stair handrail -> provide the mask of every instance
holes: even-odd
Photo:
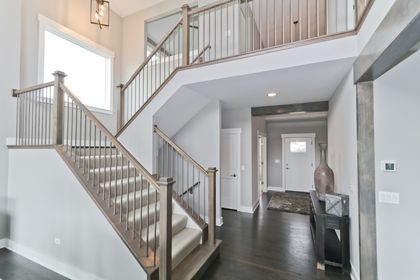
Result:
[[[196,161],[187,153],[180,147],[167,135],[161,130],[159,129],[157,125],[154,125],[154,129],[153,127],[154,132],[158,135],[168,143],[170,144],[172,148],[173,148],[184,157],[186,158],[194,164],[199,170],[207,175],[208,175],[208,171],[203,167]]]
[[[129,79],[123,86],[121,89],[122,92],[126,90],[127,88],[133,81],[141,71],[150,61],[157,52],[161,49],[163,45],[170,36],[174,33],[176,29],[182,22],[182,17],[180,17],[180,18],[174,25],[165,35],[160,41],[156,47],[153,50],[146,58],[137,69]]]
[[[124,156],[138,169],[143,173],[142,175],[154,186],[159,193],[160,188],[152,174],[149,173],[143,166],[121,143],[95,116],[80,100],[67,86],[62,83],[59,83],[60,88],[68,95],[72,98],[75,103],[79,106],[83,113],[87,115],[93,123],[101,129],[104,134],[108,137],[115,147],[119,149]]]
[[[201,177],[198,178],[199,182],[193,182],[193,186],[187,186],[187,193],[203,186],[203,216],[200,216],[201,212],[200,205],[198,205],[198,210],[183,200],[186,194],[185,189],[177,190],[177,186],[173,188],[173,196],[187,212],[194,221],[203,228],[203,223],[208,225],[208,240],[210,244],[214,245],[216,241],[216,177],[217,169],[213,167],[206,169],[196,161],[178,145],[156,125],[153,126],[153,131],[176,152],[183,158],[190,162],[197,170],[203,174],[204,178]],[[208,198],[206,206],[206,196],[205,192],[206,180],[208,188],[207,198]],[[200,178],[204,181],[202,185]],[[184,170],[180,172],[184,174]],[[176,167],[176,172],[179,172]],[[208,218],[207,222],[204,220]],[[193,205],[194,203],[194,197],[193,199]],[[200,194],[198,198],[200,199]],[[189,167],[187,167],[188,171]]]

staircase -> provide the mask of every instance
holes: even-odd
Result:
[[[151,175],[64,84],[65,73],[56,72],[54,82],[44,84],[13,92],[17,100],[17,113],[16,146],[23,148],[51,147],[56,150],[69,167],[139,263],[147,273],[150,279],[191,279],[199,276],[218,253],[220,241],[215,239],[215,168],[203,174],[202,180],[207,182],[207,188],[202,190],[202,206],[207,198],[206,206],[198,209],[185,202],[176,190],[182,183],[162,174]],[[208,224],[204,221],[203,217],[208,217]]]
[[[178,146],[159,127],[153,127],[156,138],[157,174],[151,174],[125,147],[118,138],[153,100],[178,71],[206,64],[216,63],[244,55],[251,55],[266,50],[333,38],[327,26],[327,4],[333,0],[300,1],[294,0],[227,0],[191,10],[186,4],[182,8],[182,16],[125,84],[120,86],[118,113],[118,133],[114,136],[64,84],[65,73],[55,72],[55,81],[20,90],[14,90],[13,95],[17,100],[16,148],[40,147],[55,148],[147,274],[149,279],[194,279],[199,277],[218,254],[221,241],[216,239],[216,168],[205,169]],[[336,29],[334,35],[339,36],[351,32]]]

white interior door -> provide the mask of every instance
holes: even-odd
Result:
[[[267,166],[266,162],[267,154],[267,138],[264,136],[258,136],[258,170],[259,190],[260,196],[261,192],[267,192]]]
[[[220,173],[221,179],[221,207],[224,208],[237,210],[238,206],[239,194],[239,175],[240,175],[239,171],[240,161],[239,163],[240,153],[240,133],[233,133],[229,131],[224,133],[222,129],[221,140],[221,169]]]
[[[290,191],[308,192],[314,188],[314,163],[315,159],[314,140],[315,137],[283,137],[283,179],[285,190]]]

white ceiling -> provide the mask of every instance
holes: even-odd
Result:
[[[254,74],[239,76],[226,79],[215,80],[188,85],[187,87],[210,98],[221,99],[223,108],[231,108],[252,107],[301,103],[323,101],[328,101],[332,96],[335,90],[351,68],[354,58],[346,58],[337,60],[324,62]],[[267,97],[268,92],[277,92],[277,97]]]
[[[136,12],[147,8],[162,2],[168,1],[170,0],[110,0],[110,5],[112,10],[120,16],[123,17],[127,16]]]

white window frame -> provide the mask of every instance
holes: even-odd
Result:
[[[108,58],[110,62],[107,71],[107,85],[106,86],[107,92],[105,93],[110,100],[110,110],[91,106],[86,106],[92,111],[107,114],[113,114],[114,110],[114,91],[113,93],[114,75],[113,71],[114,65],[114,60],[115,56],[114,52],[81,35],[70,29],[48,18],[41,14],[38,14],[39,28],[38,64],[38,83],[44,83],[44,60],[45,38],[45,31],[51,32],[53,34],[101,56]],[[51,75],[51,80],[54,78]]]

